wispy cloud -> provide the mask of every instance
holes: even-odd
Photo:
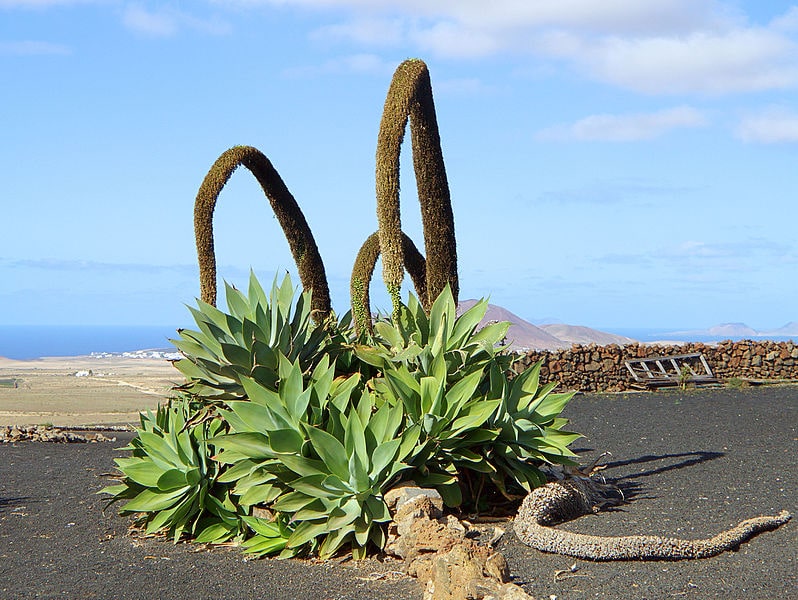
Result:
[[[0,41],[0,55],[13,56],[33,56],[56,55],[68,55],[72,53],[71,47],[65,45],[42,41],[25,40],[23,41]]]
[[[571,62],[593,78],[631,90],[648,94],[672,94],[697,93],[714,95],[788,88],[798,85],[798,44],[781,32],[766,28],[742,28],[726,31],[700,31],[680,36],[583,38],[572,34],[554,35],[544,47],[545,51]]]
[[[169,37],[173,36],[183,29],[187,29],[213,35],[225,35],[231,33],[232,27],[228,23],[216,18],[200,18],[196,17],[170,6],[164,6],[151,10],[138,3],[126,5],[122,16],[123,24],[130,30],[138,33],[155,37]]]
[[[671,199],[683,196],[693,191],[689,188],[672,185],[664,185],[657,182],[629,179],[628,180],[592,181],[583,187],[562,189],[545,191],[539,195],[538,200],[542,202],[549,202],[564,205],[582,204],[599,205],[637,205],[649,203],[664,196]]]
[[[560,125],[547,128],[537,133],[537,139],[554,140],[599,141],[627,142],[653,139],[675,129],[700,127],[706,125],[707,120],[702,112],[689,106],[681,106],[649,113],[640,113],[615,115],[611,114],[600,114],[588,116],[569,125]]]
[[[38,9],[61,6],[71,6],[85,4],[110,4],[109,0],[0,0],[0,9],[6,8],[15,9]]]
[[[762,265],[775,266],[793,263],[797,250],[786,243],[760,238],[752,238],[747,240],[715,241],[688,240],[673,246],[662,248],[652,253],[654,260],[684,269],[733,272],[744,270],[759,270]]]
[[[767,143],[798,143],[798,113],[792,112],[782,108],[772,108],[755,115],[750,115],[742,119],[736,130],[737,137],[746,142]]]
[[[341,9],[350,13],[336,24],[320,27],[313,36],[372,48],[404,45],[439,56],[463,59],[501,54],[524,55],[571,66],[594,79],[645,94],[721,94],[790,88],[798,85],[798,10],[795,6],[765,25],[752,24],[733,2],[718,0],[603,0],[563,0],[556,2],[530,2],[526,0],[494,0],[487,11],[483,3],[449,0],[294,0],[290,5],[320,10]],[[287,6],[286,0],[240,0],[236,6]]]
[[[301,66],[285,69],[283,73],[288,77],[294,77],[301,78],[327,74],[350,73],[390,75],[395,68],[395,61],[388,61],[375,54],[360,53],[343,56],[330,59],[318,65]]]
[[[163,265],[139,263],[116,263],[88,260],[50,258],[34,259],[22,259],[0,258],[0,269],[31,269],[60,272],[85,272],[90,271],[94,273],[108,272],[121,273],[139,273],[172,272],[176,271],[188,273],[197,272],[197,267],[193,265],[178,264],[168,265]]]

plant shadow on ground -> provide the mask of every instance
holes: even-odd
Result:
[[[0,497],[0,515],[8,508],[14,509],[25,505],[29,503],[32,499],[28,497]]]
[[[646,489],[640,479],[696,465],[708,461],[723,457],[726,453],[714,451],[693,451],[695,452],[674,453],[655,455],[651,454],[629,459],[608,462],[603,464],[600,472],[603,476],[604,472],[631,465],[640,465],[652,463],[659,461],[670,461],[674,459],[684,459],[679,461],[632,473],[615,477],[608,473],[604,479],[617,486],[620,490],[625,504],[636,499],[652,499],[657,497],[646,493]],[[593,450],[589,448],[580,448],[574,450],[578,455]],[[623,505],[616,507],[606,507],[604,511],[622,510]]]

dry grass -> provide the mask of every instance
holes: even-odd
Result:
[[[49,423],[67,426],[105,424],[137,424],[139,411],[154,408],[168,396],[173,385],[183,380],[180,374],[168,361],[144,359],[71,357],[42,359],[31,361],[13,361],[0,358],[0,380],[17,380],[17,388],[0,386],[0,425],[25,425]],[[91,376],[76,377],[80,371],[91,371]]]

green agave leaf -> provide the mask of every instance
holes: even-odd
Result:
[[[506,336],[511,323],[505,321],[487,325],[475,333],[469,340],[469,345],[476,345],[487,351],[491,354],[493,354],[495,346],[501,342]]]
[[[147,534],[153,534],[167,528],[171,529],[172,526],[178,522],[181,517],[185,517],[192,508],[192,498],[184,499],[171,508],[153,512],[152,517],[147,524],[145,530]]]
[[[344,445],[346,454],[351,457],[356,456],[360,457],[361,461],[364,459],[368,461],[368,455],[363,424],[360,417],[356,411],[351,411],[347,420],[345,430]],[[367,393],[362,395],[367,397]]]
[[[550,394],[535,408],[534,414],[532,418],[538,423],[542,423],[559,415],[567,404],[574,397],[574,392]],[[561,427],[554,425],[555,429],[559,429]]]
[[[318,498],[334,498],[339,495],[322,486],[327,476],[320,474],[314,474],[301,477],[292,481],[288,484],[291,488],[308,496]]]
[[[501,403],[501,400],[479,400],[463,407],[462,415],[452,422],[451,429],[454,435],[458,435],[463,432],[481,427],[496,410]]]
[[[276,453],[284,453],[301,454],[305,439],[301,433],[294,429],[276,429],[269,432],[269,442],[272,450]]]
[[[302,370],[299,365],[298,361],[292,363],[286,356],[281,355],[279,361],[279,373],[280,377],[279,388],[280,397],[287,407],[291,415],[296,417],[300,414],[304,414],[304,411],[294,406],[295,399],[302,395],[304,388]]]
[[[186,487],[163,492],[150,489],[145,489],[127,503],[123,508],[123,512],[151,512],[163,510],[171,507],[190,489],[187,485]]]
[[[360,382],[360,374],[356,373],[346,378],[339,377],[333,380],[330,392],[330,403],[342,412],[346,412],[350,399],[351,395]]]
[[[384,500],[370,495],[365,502],[365,507],[366,511],[370,516],[372,521],[377,522],[389,522],[392,518],[387,506]]]
[[[99,494],[109,494],[115,497],[125,497],[125,494],[131,491],[131,487],[125,484],[118,484],[116,485],[106,486],[96,493]]]
[[[188,379],[205,379],[208,375],[207,371],[201,368],[188,359],[184,358],[172,363],[173,366]],[[185,353],[183,349],[178,346],[178,349]]]
[[[319,558],[326,559],[330,557],[345,543],[346,543],[353,533],[353,528],[345,528],[331,531],[325,538],[319,549]]]
[[[175,449],[170,446],[165,438],[155,433],[148,431],[138,430],[138,436],[143,448],[146,452],[158,466],[166,467],[165,470],[169,468],[182,466],[183,462]]]
[[[225,292],[227,307],[231,314],[243,321],[243,319],[251,314],[251,309],[249,301],[244,295],[244,294],[233,286],[226,282],[225,283]]]
[[[157,487],[158,480],[165,471],[150,459],[135,457],[129,458],[116,458],[115,462],[126,477],[139,484],[146,487]]]
[[[356,498],[350,498],[344,502],[341,506],[337,507],[331,511],[327,522],[328,530],[333,531],[345,528],[350,525],[361,515],[363,508],[360,503]]]
[[[325,504],[321,499],[317,499],[315,502],[297,511],[293,515],[292,520],[297,522],[306,521],[310,521],[327,520],[330,514],[330,507]]]
[[[325,431],[317,428],[310,427],[307,432],[314,449],[317,454],[331,472],[341,479],[346,481],[349,477],[349,469],[346,450],[343,444],[337,439]]]
[[[456,317],[456,308],[451,290],[448,283],[434,302],[430,310],[429,322],[430,324],[430,338],[434,339],[437,336],[447,340],[451,337]],[[440,336],[442,329],[444,332],[443,336]]]
[[[157,482],[157,488],[162,491],[166,491],[180,488],[197,486],[201,478],[200,470],[196,467],[187,471],[176,469],[169,470],[163,473]]]
[[[259,282],[253,270],[251,268],[248,283],[248,295],[250,304],[257,307],[268,306],[268,296]]]
[[[368,518],[360,518],[355,521],[354,526],[355,541],[358,546],[363,547],[367,544],[372,523]],[[363,516],[368,517],[368,512]]]
[[[226,327],[226,315],[222,311],[211,305],[201,300],[197,300],[197,309],[189,308],[194,316],[198,325],[202,322],[211,323],[222,329]]]
[[[320,499],[315,496],[310,496],[301,492],[293,491],[295,492],[289,492],[279,497],[272,505],[273,510],[283,513],[290,514],[295,513],[307,507],[312,505]]]
[[[402,442],[402,439],[395,439],[381,443],[373,452],[371,458],[371,469],[369,475],[372,480],[377,480],[382,472],[395,461]]]
[[[398,350],[404,348],[405,342],[400,332],[391,324],[385,321],[380,321],[375,322],[374,327],[375,333],[381,337],[394,349]]]
[[[530,402],[525,408],[525,412],[528,414],[536,411],[539,406],[545,401],[548,395],[556,386],[556,382],[551,382],[542,388],[541,388],[538,393],[534,400]]]
[[[255,401],[229,401],[228,405],[245,426],[245,428],[242,432],[246,431],[263,432],[275,429],[291,428],[293,424],[284,408],[280,405],[265,405]]]
[[[478,387],[483,377],[482,371],[476,371],[457,382],[446,393],[446,404],[448,408],[445,417],[446,421],[450,421],[456,417],[464,405],[475,396],[477,387]]]
[[[308,458],[303,456],[288,454],[281,454],[279,458],[281,462],[290,470],[300,476],[321,475],[327,475],[329,471],[326,465],[320,460]]]
[[[261,504],[269,504],[283,493],[283,489],[272,484],[267,483],[250,486],[239,498],[240,505],[246,507]]]
[[[255,536],[241,543],[244,548],[243,552],[258,557],[274,554],[281,551],[285,548],[287,540],[279,537],[271,538],[267,538],[260,536]]]
[[[253,432],[241,432],[221,435],[214,437],[209,440],[217,450],[233,451],[237,452],[250,459],[259,460],[274,458],[274,453],[271,449],[268,437],[261,433]]]
[[[296,528],[287,541],[287,548],[296,548],[304,545],[327,532],[327,523],[317,523],[306,521],[298,524]]]
[[[243,367],[248,371],[253,367],[253,356],[248,349],[237,344],[223,343],[221,345],[222,354],[227,361],[233,365],[239,365]]]
[[[371,434],[377,446],[382,443],[394,439],[397,432],[402,424],[403,415],[400,405],[392,406],[390,403],[386,402],[376,411],[367,424],[367,433]],[[373,446],[368,449],[373,452]]]
[[[274,482],[277,480],[275,473],[267,470],[267,467],[261,467],[247,475],[242,477],[236,481],[232,493],[240,496],[247,492],[251,487]],[[279,461],[270,461],[272,467],[279,465]]]
[[[420,384],[421,407],[422,412],[428,415],[439,416],[443,416],[443,401],[445,390],[445,378],[440,379],[435,377],[421,377],[419,384]]]
[[[358,494],[370,490],[372,486],[368,473],[368,465],[369,459],[368,455],[362,456],[356,453],[350,455],[349,462],[349,475],[348,480],[349,484]]]
[[[477,302],[460,316],[455,322],[450,341],[453,346],[462,346],[474,331],[487,312],[488,306],[487,300],[483,299]]]
[[[358,359],[369,365],[376,367],[380,369],[384,368],[387,358],[381,351],[371,346],[360,344],[353,345],[353,350]]]
[[[328,355],[324,355],[314,369],[311,376],[313,392],[319,400],[326,400],[330,393],[335,376],[335,363],[330,367],[330,360]]]
[[[276,521],[272,521],[252,516],[247,516],[245,515],[240,518],[252,531],[259,535],[266,537],[276,537],[281,535],[281,529],[279,525]]]
[[[219,483],[228,483],[236,481],[249,475],[263,464],[264,462],[250,459],[247,459],[237,462],[225,470],[216,478]]]
[[[234,536],[237,532],[236,528],[222,522],[215,522],[201,529],[194,539],[194,543],[204,543],[217,544],[228,540]]]

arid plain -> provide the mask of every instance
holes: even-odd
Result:
[[[138,414],[141,410],[152,409],[169,397],[171,388],[182,381],[182,375],[165,359],[78,356],[50,358],[23,361],[0,358],[0,426],[50,424],[57,426],[134,425],[139,423]]]

